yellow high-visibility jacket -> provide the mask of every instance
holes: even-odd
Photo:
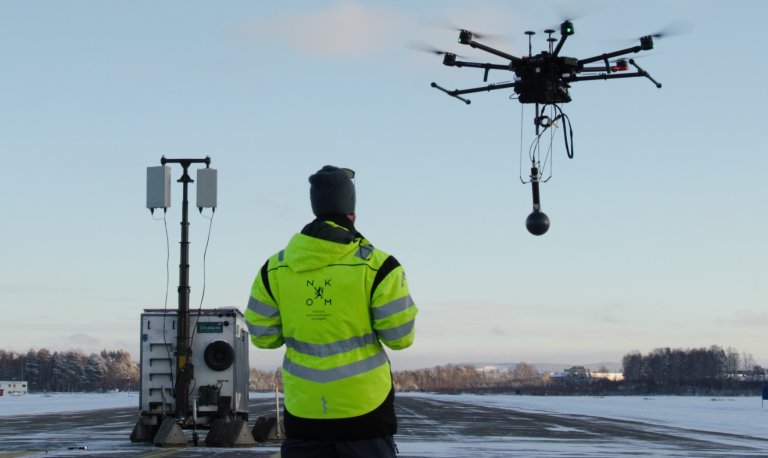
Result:
[[[254,281],[245,315],[253,345],[268,349],[286,345],[283,367],[284,399],[285,408],[292,415],[308,419],[335,419],[355,417],[371,412],[383,403],[392,389],[391,366],[381,343],[394,350],[410,347],[414,338],[414,326],[417,309],[410,295],[404,271],[395,258],[372,246],[367,240],[332,222],[318,219],[292,238],[285,249],[269,258]]]

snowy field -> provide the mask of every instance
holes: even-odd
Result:
[[[405,393],[399,396],[399,417],[402,421],[398,443],[405,456],[444,458],[525,456],[530,457],[605,457],[628,456],[678,457],[768,457],[768,403],[763,410],[760,397],[714,398],[710,397],[632,396],[607,397],[483,395],[444,395]],[[433,430],[431,438],[427,430]]]
[[[442,395],[419,393],[400,393],[397,405],[400,427],[396,440],[402,458],[427,457],[442,458],[526,456],[541,457],[675,456],[679,457],[768,456],[768,403],[764,409],[760,397],[670,397],[666,396],[544,397],[501,395]],[[138,414],[139,397],[137,392],[119,393],[58,393],[0,397],[0,457],[36,458],[45,456],[70,457],[95,456],[150,457],[159,453],[155,447],[128,442],[128,436]],[[221,457],[278,457],[280,448],[276,443],[241,449],[217,449],[215,455]],[[274,412],[273,393],[251,393],[251,410],[252,416]],[[162,451],[162,456],[199,457],[209,455],[213,450],[201,447]],[[102,422],[92,420],[99,417],[87,413],[101,409],[118,409]],[[87,445],[87,450],[71,451],[73,446]],[[66,431],[65,424],[79,424],[78,428]],[[38,415],[41,421],[32,420],[28,415]]]
[[[760,396],[752,397],[702,397],[680,396],[608,396],[604,397],[574,396],[555,397],[551,396],[465,395],[443,397],[471,404],[505,408],[528,412],[543,412],[553,414],[580,415],[634,421],[691,430],[717,432],[754,437],[768,440],[768,401],[763,409]],[[417,396],[435,397],[431,394],[414,394],[408,393],[400,396]]]
[[[139,399],[139,392],[110,392],[108,393],[48,393],[44,394],[38,393],[14,396],[0,396],[0,417],[27,415],[34,415],[48,413],[78,412],[112,408],[127,407],[135,406],[138,413]]]
[[[441,395],[417,393],[401,393],[397,396],[412,397],[443,398],[459,402],[531,412],[543,412],[555,414],[581,415],[644,422],[687,429],[747,435],[753,437],[768,439],[768,402],[763,409],[760,397],[734,397],[612,396],[603,397],[575,396],[552,397],[497,395]],[[0,397],[0,417],[86,411],[122,407],[139,407],[138,392],[118,392],[114,393],[55,393]],[[252,398],[272,397],[272,393],[252,393]]]

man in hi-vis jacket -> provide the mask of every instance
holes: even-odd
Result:
[[[353,170],[329,166],[325,166],[309,177],[311,206],[316,218],[291,239],[286,247],[268,259],[254,280],[245,316],[253,344],[260,348],[273,349],[285,344],[286,348],[283,365],[285,440],[282,445],[282,457],[395,457],[396,451],[393,436],[397,428],[394,410],[394,391],[389,360],[383,345],[397,351],[412,345],[417,309],[410,295],[404,271],[396,259],[375,247],[355,229],[355,191]]]

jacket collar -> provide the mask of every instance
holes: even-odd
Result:
[[[302,229],[301,234],[328,241],[337,243],[348,244],[359,238],[365,238],[355,228],[353,222],[344,215],[320,215]]]

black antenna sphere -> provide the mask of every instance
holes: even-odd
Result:
[[[550,224],[550,220],[548,216],[544,213],[539,210],[535,210],[526,218],[526,227],[529,232],[533,235],[539,236],[544,234],[548,231]]]

